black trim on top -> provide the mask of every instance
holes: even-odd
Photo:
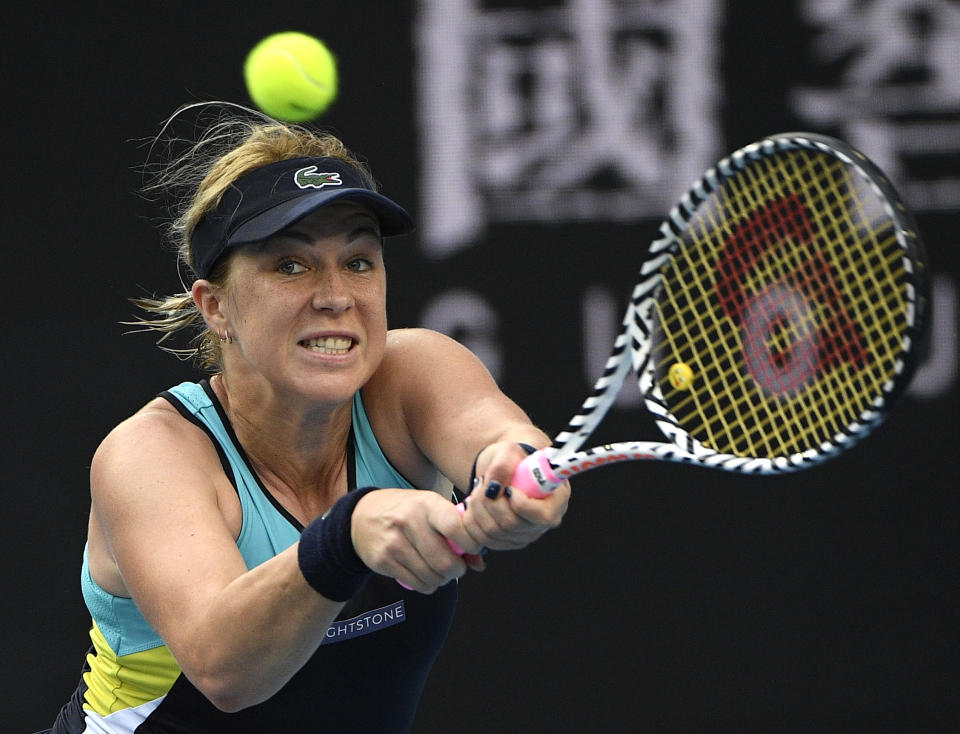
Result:
[[[260,477],[253,468],[249,458],[235,433],[231,423],[222,405],[211,386],[209,380],[205,378],[198,382],[210,399],[230,439],[233,443],[249,472],[254,478],[261,492],[281,515],[299,532],[303,531],[304,525],[289,512],[264,485]],[[356,474],[354,450],[354,444],[353,427],[351,422],[347,445],[347,456],[348,492],[355,488]]]
[[[170,391],[166,390],[159,394],[159,397],[166,399],[180,414],[184,418],[205,432],[215,448],[217,452],[222,466],[226,475],[239,495],[236,477],[228,458],[223,448],[214,435],[211,429],[206,425],[196,416]]]
[[[199,383],[211,401],[229,437],[249,472],[254,478],[259,489],[281,515],[295,528],[300,532],[304,529],[303,525],[285,508],[278,501],[266,488],[258,474],[254,470],[249,458],[240,442],[222,405],[211,386],[208,378],[204,378]]]
[[[250,460],[237,436],[227,415],[208,379],[204,378],[198,383],[209,398],[228,435],[249,472],[254,478],[259,489],[275,508],[299,533],[305,527],[269,492],[252,466]],[[195,416],[171,391],[165,390],[158,396],[165,399],[187,420],[205,432],[216,450],[225,474],[239,495],[236,476],[223,447],[208,426]],[[347,446],[347,473],[348,491],[356,490],[356,463],[354,430],[351,422]]]
[[[356,455],[355,446],[354,427],[351,419],[350,431],[348,435],[347,450],[347,481],[348,485],[347,490],[349,492],[357,488],[356,471]]]

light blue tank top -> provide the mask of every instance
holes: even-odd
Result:
[[[236,543],[249,569],[268,560],[298,541],[302,526],[282,508],[263,486],[252,470],[227,418],[208,383],[205,379],[202,383],[184,382],[162,394],[189,420],[202,428],[213,438],[222,463],[230,469],[242,508],[242,526]],[[81,583],[84,600],[94,620],[117,657],[164,645],[163,641],[142,616],[132,599],[113,596],[97,585],[90,574],[86,547],[83,556]],[[359,391],[352,404],[353,473],[351,488],[370,486],[408,488],[413,486],[392,466],[381,450],[368,420]]]

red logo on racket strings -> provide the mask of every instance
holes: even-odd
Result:
[[[815,242],[809,211],[796,194],[779,198],[755,211],[729,235],[715,268],[720,275],[715,287],[723,312],[741,327],[746,365],[754,380],[769,393],[790,397],[808,386],[824,369],[846,362],[859,371],[866,366],[868,359],[862,328],[850,315],[834,269],[823,253],[814,251],[757,293],[747,294],[744,282],[751,276],[763,277],[764,258],[787,239],[813,246]],[[815,303],[829,315],[818,326]]]

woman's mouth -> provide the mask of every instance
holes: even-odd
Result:
[[[349,351],[353,344],[353,339],[341,336],[331,336],[329,337],[320,337],[304,340],[299,342],[300,345],[310,350],[324,354],[339,355],[345,354]]]

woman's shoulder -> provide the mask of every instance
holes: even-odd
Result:
[[[388,368],[407,368],[419,372],[429,366],[440,368],[447,364],[456,365],[463,359],[475,360],[473,354],[463,345],[451,337],[427,328],[414,327],[408,328],[393,329],[388,332],[384,360],[384,365]]]
[[[405,328],[390,329],[387,334],[387,353],[408,348],[427,347],[438,349],[451,348],[461,346],[454,339],[437,331],[421,327],[409,327]]]
[[[122,421],[108,434],[108,438],[115,435],[119,437],[142,432],[151,432],[168,430],[178,426],[181,422],[186,423],[180,414],[167,399],[156,396],[131,415]]]
[[[465,347],[453,339],[439,332],[424,328],[402,328],[390,330],[387,335],[384,356],[377,370],[364,388],[364,396],[376,394],[380,398],[387,397],[396,401],[420,395],[438,381],[445,381],[463,371],[474,357]]]
[[[420,487],[433,487],[437,480],[436,469],[420,450],[411,433],[409,418],[411,414],[419,412],[421,404],[427,401],[428,397],[425,387],[425,376],[431,372],[431,367],[445,362],[443,355],[453,341],[438,332],[420,328],[404,328],[388,331],[385,354],[379,368],[362,390],[365,412],[381,449],[394,467],[413,484]]]
[[[115,426],[102,440],[94,455],[92,468],[121,464],[131,460],[147,463],[154,459],[163,462],[174,455],[186,460],[192,455],[200,457],[207,453],[203,450],[208,441],[197,441],[203,434],[202,430],[184,418],[168,400],[158,397],[151,400],[138,410]]]

